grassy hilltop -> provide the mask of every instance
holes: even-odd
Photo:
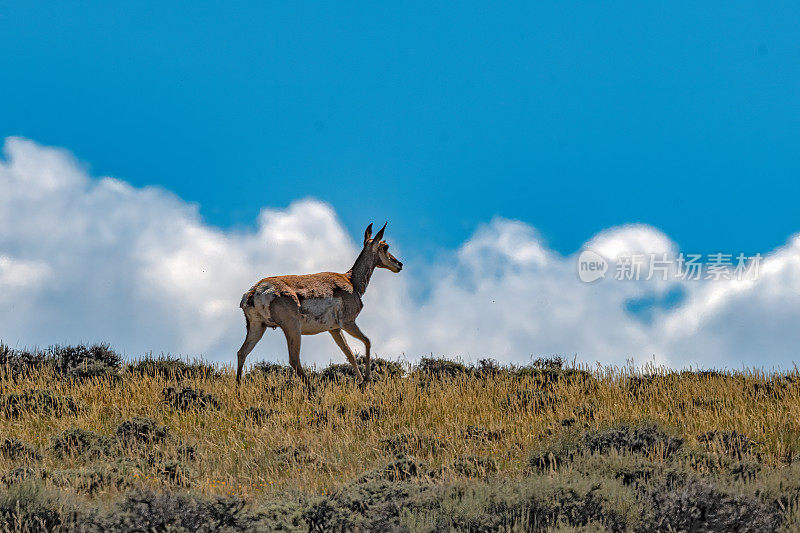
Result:
[[[313,374],[315,389],[311,396],[286,366],[264,364],[253,366],[237,392],[231,368],[173,359],[147,359],[126,364],[106,346],[52,348],[44,351],[13,350],[0,345],[0,531],[276,531],[767,531],[800,529],[800,374],[765,374],[758,372],[638,372],[631,369],[588,370],[567,367],[558,359],[539,360],[526,367],[501,367],[487,359],[474,367],[427,358],[413,368],[382,360],[374,361],[375,383],[363,391],[356,386],[348,365],[334,365]]]

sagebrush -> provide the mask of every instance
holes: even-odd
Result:
[[[313,373],[311,392],[282,365],[256,364],[237,391],[231,367],[174,358],[150,358],[126,363],[106,345],[51,348],[43,351],[0,349],[0,530],[169,531],[529,531],[745,531],[796,530],[800,525],[800,468],[794,460],[800,450],[800,378],[797,373],[727,372],[674,372],[663,369],[608,368],[592,370],[567,365],[560,358],[543,358],[521,367],[505,367],[488,358],[475,365],[426,357],[417,365],[375,360],[377,381],[360,390],[347,367],[338,365]]]

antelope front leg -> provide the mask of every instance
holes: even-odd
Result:
[[[339,347],[344,353],[354,369],[356,375],[359,383],[364,381],[355,357],[342,334],[340,329],[333,330],[329,330],[331,335]]]
[[[369,339],[354,322],[353,323],[347,324],[343,327],[344,331],[351,335],[355,338],[362,341],[365,346],[365,382],[371,382],[371,363],[370,356],[371,344]]]

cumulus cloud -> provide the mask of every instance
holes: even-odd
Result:
[[[230,362],[244,337],[244,323],[238,304],[242,292],[264,275],[349,269],[358,251],[358,241],[347,234],[331,206],[312,199],[298,200],[285,209],[263,209],[253,231],[225,231],[205,225],[195,206],[160,188],[134,188],[117,178],[92,178],[68,153],[14,137],[5,141],[5,161],[0,161],[0,339],[9,344],[24,346],[74,342],[108,341],[132,358],[148,352],[194,355]],[[547,247],[534,228],[521,222],[498,218],[483,225],[447,259],[434,264],[409,264],[400,275],[378,271],[365,297],[365,309],[358,321],[380,356],[412,359],[431,353],[473,360],[487,356],[518,364],[541,354],[560,354],[586,362],[608,364],[653,360],[673,366],[791,366],[800,335],[793,323],[800,309],[800,236],[765,257],[758,280],[684,281],[618,281],[607,279],[590,284],[580,283],[576,268],[577,254],[562,256]],[[633,225],[607,229],[583,245],[611,261],[622,253],[657,253],[675,259],[679,250],[667,235],[649,226]],[[320,364],[345,360],[329,337],[325,334],[303,338],[302,360]],[[684,296],[677,307],[653,309],[649,321],[629,312],[630,301],[677,290]],[[280,333],[269,331],[250,358],[285,361],[285,343]],[[423,298],[412,296],[412,288],[422,283],[431,289]],[[402,243],[392,242],[402,258]]]

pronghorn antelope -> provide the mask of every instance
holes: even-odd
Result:
[[[371,380],[370,357],[370,341],[354,322],[363,307],[362,299],[375,267],[385,268],[396,273],[402,269],[402,263],[389,253],[387,244],[382,240],[386,225],[372,238],[372,223],[365,230],[363,249],[350,270],[345,273],[324,272],[313,274],[276,276],[262,279],[243,295],[240,305],[246,317],[247,337],[238,352],[237,385],[240,381],[245,359],[262,337],[267,327],[282,329],[287,341],[290,364],[304,382],[309,383],[299,360],[301,335],[311,335],[328,331],[353,367],[360,384],[365,384]],[[341,331],[346,332],[365,344],[365,377],[361,373],[355,358]]]

